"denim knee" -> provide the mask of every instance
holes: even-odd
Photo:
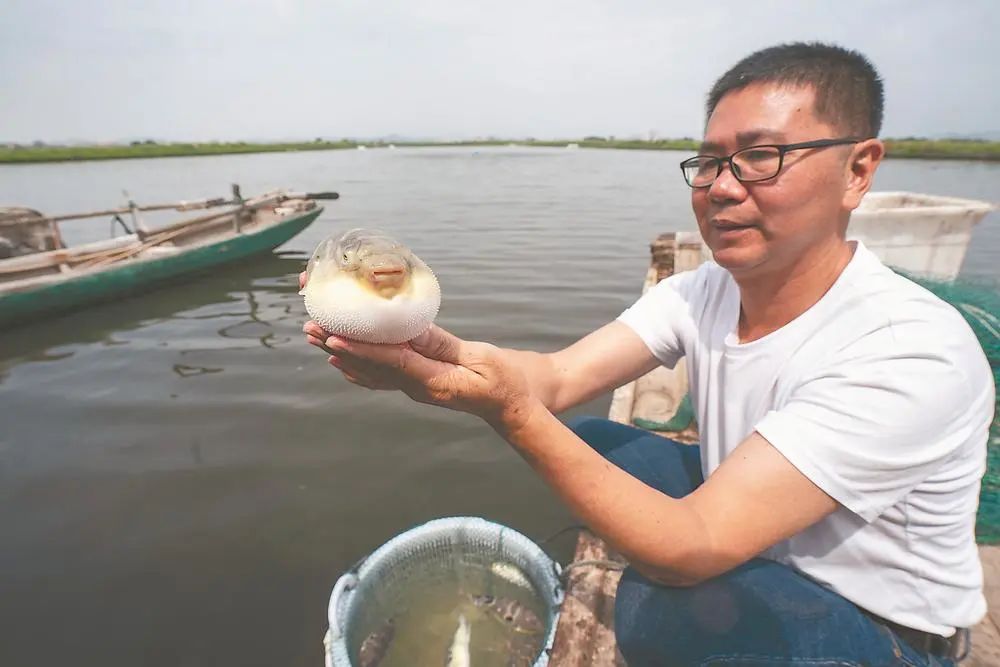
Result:
[[[620,581],[615,602],[615,632],[618,645],[629,667],[658,667],[717,664],[788,665],[807,664],[813,667],[866,665],[886,667],[900,663],[890,631],[877,625],[848,600],[778,563],[761,559],[754,559],[719,576],[690,587],[663,586],[647,579],[631,568],[626,569]]]
[[[689,606],[682,602],[676,605],[665,603],[675,595],[679,597],[690,595],[690,590],[681,588],[657,587],[655,601],[650,583],[631,568],[627,568],[624,572],[617,589],[614,618],[616,639],[619,649],[630,667],[659,666],[673,664],[689,664],[690,643],[693,628],[691,616],[683,612]]]
[[[740,614],[737,601],[725,590],[712,586],[677,587],[655,584],[631,568],[627,568],[619,583],[615,604],[615,630],[617,643],[629,667],[680,665],[693,665],[701,663],[718,647],[718,642],[732,631],[739,620]]]
[[[602,426],[607,424],[610,420],[590,415],[579,415],[570,418],[565,421],[566,426],[580,437],[586,440],[586,434],[592,434]]]

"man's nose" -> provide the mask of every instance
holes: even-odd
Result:
[[[732,200],[742,201],[747,196],[747,191],[745,187],[735,176],[732,172],[731,164],[724,163],[721,172],[709,188],[708,194],[710,199],[718,202]]]

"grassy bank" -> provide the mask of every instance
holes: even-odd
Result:
[[[359,142],[318,140],[311,142],[281,143],[170,143],[136,142],[125,145],[63,146],[36,145],[24,146],[0,146],[0,164],[167,157],[347,149],[358,148]],[[696,151],[699,142],[691,139],[629,140],[610,138],[588,137],[580,140],[534,140],[520,141],[498,140],[442,142],[398,142],[396,146],[417,147],[467,146],[501,146],[515,143],[520,146],[559,147],[575,144],[583,148]],[[892,158],[945,159],[1000,161],[1000,142],[963,140],[886,139],[887,155]],[[364,145],[373,148],[386,147],[387,143],[375,142]]]
[[[906,138],[908,139],[885,139],[887,156],[893,158],[950,159],[992,161],[1000,161],[1000,142],[972,140],[935,140]],[[648,141],[644,140],[586,139],[577,142],[581,147],[627,149],[696,151],[700,142],[688,139]],[[565,146],[567,142],[534,142],[535,145]]]
[[[157,143],[149,142],[115,145],[71,146],[0,146],[0,163],[25,163],[146,158],[192,156],[341,149],[354,148],[356,144],[349,142],[316,141],[293,143],[249,143],[245,142],[223,143]]]
[[[958,159],[1000,161],[1000,142],[994,141],[948,140],[886,139],[887,156],[897,158],[944,159]]]

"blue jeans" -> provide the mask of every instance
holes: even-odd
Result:
[[[789,567],[770,560],[755,558],[717,577],[691,587],[672,587],[652,582],[630,568],[625,570],[618,588],[615,609],[615,632],[620,649],[630,667],[769,665],[774,666],[808,665],[812,667],[952,666],[955,662],[915,650],[886,626],[869,618],[854,604]],[[643,430],[602,419],[576,418],[567,422],[574,432],[610,461],[648,485],[676,498],[685,496],[703,483],[699,447],[680,444]]]

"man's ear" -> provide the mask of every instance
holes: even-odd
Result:
[[[885,154],[885,148],[883,142],[877,139],[870,139],[859,143],[854,148],[846,166],[846,189],[843,201],[844,209],[853,210],[858,207],[863,197],[871,187],[875,173]]]

